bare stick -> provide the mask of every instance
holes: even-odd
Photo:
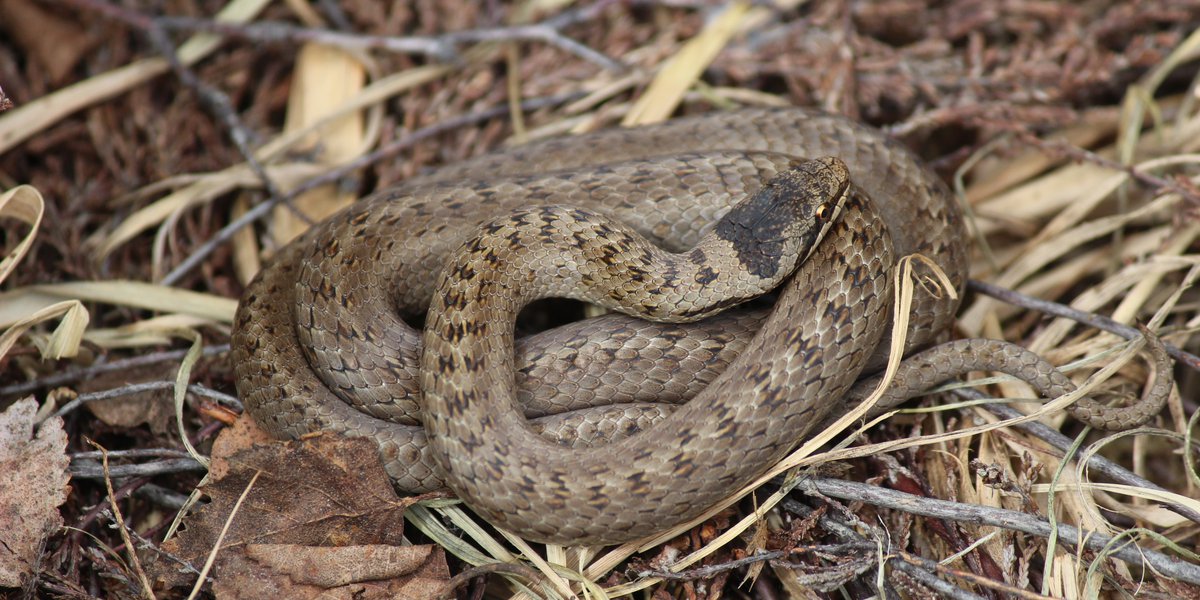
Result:
[[[1016,131],[1018,138],[1025,143],[1047,152],[1055,153],[1077,161],[1091,163],[1112,170],[1125,173],[1135,180],[1158,189],[1168,190],[1179,195],[1192,205],[1200,205],[1200,191],[1180,180],[1161,177],[1105,157],[1093,152],[1059,140],[1044,140],[1025,131]]]
[[[70,467],[71,477],[77,479],[92,479],[138,477],[189,472],[204,472],[208,469],[190,457],[185,458],[173,459],[145,463],[113,466],[108,466],[106,457],[103,465],[92,462],[72,463]]]
[[[982,596],[961,588],[940,579],[934,574],[934,570],[923,567],[915,562],[889,561],[891,567],[904,573],[945,597],[954,600],[983,600]],[[873,553],[876,545],[868,540],[860,531],[873,529],[870,525],[860,523],[853,525],[827,513],[817,517],[817,522],[825,529],[841,540],[847,543],[869,545]],[[790,497],[783,499],[782,507],[787,511],[808,518],[815,510]],[[887,553],[895,554],[899,549],[889,548]]]
[[[812,478],[799,482],[796,489],[806,494],[818,494],[847,500],[862,501],[867,503],[923,516],[1002,528],[1047,538],[1052,530],[1050,524],[1043,519],[1020,512],[918,496],[865,484],[826,478]],[[1109,551],[1111,556],[1132,564],[1147,568],[1163,576],[1189,583],[1200,585],[1200,565],[1187,562],[1156,551],[1124,545],[1114,548],[1106,548],[1113,538],[1098,532],[1081,532],[1078,528],[1060,523],[1056,526],[1058,539],[1064,543],[1097,551]]]
[[[251,169],[262,182],[264,187],[273,195],[280,195],[278,187],[254,156],[249,144],[251,136],[250,132],[241,122],[227,96],[201,80],[192,70],[179,59],[174,45],[163,28],[154,18],[121,8],[112,4],[95,0],[60,0],[64,3],[82,9],[97,12],[121,21],[143,33],[149,41],[162,56],[182,83],[194,92],[202,104],[225,125],[231,139]]]
[[[905,552],[898,551],[894,553],[902,562],[893,560],[890,564],[895,568],[906,566],[921,567],[953,577],[969,581],[981,587],[993,589],[1018,598],[1024,598],[1030,600],[1050,600],[1050,597],[1020,589],[1010,585],[972,573],[950,568],[935,561]]]
[[[259,22],[247,24],[236,24],[207,19],[173,16],[152,17],[118,5],[98,0],[60,0],[81,8],[100,13],[142,30],[201,32],[256,42],[297,44],[311,42],[353,50],[375,49],[404,54],[419,54],[441,62],[454,62],[460,58],[459,46],[484,42],[534,41],[550,44],[607,70],[620,73],[626,69],[625,65],[562,34],[560,30],[568,26],[594,19],[614,1],[599,2],[540,23],[507,27],[485,28],[448,33],[436,36],[385,36],[347,33],[325,29],[303,27],[281,22]]]
[[[40,388],[53,388],[81,380],[89,380],[100,374],[116,371],[124,371],[157,363],[181,360],[189,350],[173,350],[153,353],[95,364],[85,367],[64,369],[55,373],[36,379],[7,386],[0,388],[0,398],[25,395]],[[202,352],[204,356],[212,356],[229,352],[229,344],[205,346]]]
[[[89,402],[104,400],[125,396],[141,392],[163,390],[173,390],[176,385],[176,381],[157,381],[132,384],[98,392],[81,394],[73,400],[64,405],[50,417],[62,416]],[[187,391],[232,407],[238,410],[242,410],[241,402],[237,398],[209,388],[200,384],[190,384]]]
[[[968,283],[968,289],[990,296],[1013,305],[1076,321],[1114,334],[1128,340],[1136,339],[1142,335],[1137,328],[1123,324],[1101,315],[1081,311],[1062,304],[1035,298],[992,284],[972,279]],[[1193,369],[1200,370],[1200,358],[1173,345],[1163,343],[1169,355]]]

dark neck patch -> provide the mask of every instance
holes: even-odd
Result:
[[[715,226],[713,232],[716,236],[731,243],[741,265],[751,274],[762,279],[774,279],[783,266],[783,247],[784,231],[790,223],[791,215],[778,198],[782,195],[803,193],[798,187],[797,178],[785,173],[777,177],[750,198],[736,205]]]

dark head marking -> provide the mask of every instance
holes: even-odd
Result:
[[[813,249],[839,214],[849,187],[849,173],[841,159],[827,157],[794,162],[790,168],[765,183],[756,194],[734,206],[713,230],[716,236],[730,242],[736,250],[739,261],[751,274],[764,279],[771,279],[782,275],[781,271],[789,271]]]

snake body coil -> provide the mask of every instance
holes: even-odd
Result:
[[[833,116],[796,109],[758,109],[676,120],[661,125],[545,141],[462,163],[373,196],[324,222],[284,249],[247,289],[236,318],[232,346],[238,390],[254,418],[275,435],[293,437],[322,429],[374,439],[398,488],[415,492],[449,486],[488,520],[535,540],[582,544],[614,543],[640,537],[694,516],[762,472],[787,452],[838,403],[887,329],[892,256],[918,252],[938,263],[958,288],[966,279],[966,252],[961,214],[947,189],[906,151],[873,130]],[[495,248],[536,246],[557,235],[566,245],[588,243],[568,234],[577,208],[605,215],[631,228],[612,230],[607,261],[638,264],[647,249],[623,241],[634,232],[673,252],[694,247],[730,207],[802,158],[837,156],[848,166],[852,185],[840,219],[783,289],[773,313],[728,313],[696,324],[654,324],[614,314],[517,340],[514,359],[511,320],[521,306],[507,294]],[[926,344],[951,324],[958,300],[918,292],[908,338],[910,348]],[[651,431],[596,448],[562,448],[536,436],[536,430],[553,439],[610,438],[657,420]],[[661,290],[616,285],[605,294],[653,308]],[[739,265],[734,254],[715,254],[700,279],[720,280]],[[712,383],[680,409],[669,412],[643,401],[649,396],[690,397],[703,385]],[[461,282],[486,272],[486,288],[466,302]],[[424,338],[403,319],[423,312],[434,303]],[[435,455],[419,424],[422,384]],[[493,238],[493,251],[465,244],[473,236]],[[570,296],[573,290],[553,288],[530,293]],[[507,225],[494,219],[524,207]],[[528,426],[514,405],[539,420]],[[438,291],[434,286],[445,267],[448,279]],[[711,288],[700,285],[686,294],[705,295]],[[456,265],[443,266],[456,250]]]

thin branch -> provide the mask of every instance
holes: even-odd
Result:
[[[541,23],[504,27],[472,29],[433,36],[392,36],[359,34],[299,26],[288,23],[263,21],[246,24],[238,24],[200,18],[173,16],[152,17],[118,5],[96,0],[59,0],[78,7],[100,13],[142,30],[197,32],[262,43],[287,43],[296,44],[312,42],[352,50],[382,50],[395,53],[421,55],[435,61],[448,63],[460,60],[460,46],[488,42],[544,42],[575,55],[606,70],[618,73],[627,70],[625,65],[562,34],[560,30],[568,26],[594,19],[614,1],[600,2],[559,16]]]
[[[133,449],[108,451],[107,455],[110,459],[117,458],[183,458],[191,456],[186,451],[169,448],[135,448]],[[102,458],[103,454],[97,451],[83,451],[74,453],[68,455],[71,460],[98,460]]]
[[[76,398],[60,407],[51,417],[57,417],[62,416],[76,409],[86,403],[126,396],[142,392],[164,390],[174,390],[176,381],[157,381],[132,384],[98,392],[81,394]],[[187,392],[233,407],[239,411],[243,409],[241,402],[235,397],[212,389],[200,384],[190,384]]]
[[[220,230],[215,236],[200,246],[171,272],[162,279],[161,284],[169,286],[175,284],[186,274],[198,266],[217,248],[231,239],[239,230],[269,213],[279,203],[288,201],[316,187],[335,182],[356,170],[369,166],[413,146],[418,142],[442,133],[508,114],[508,104],[452,118],[418,130],[371,153],[337,167],[317,177],[307,180],[285,195],[272,197],[258,204]],[[532,99],[522,102],[521,107],[526,111],[568,102],[581,96],[578,92],[563,95]]]
[[[163,362],[180,361],[189,350],[173,350],[147,354],[108,362],[101,362],[85,367],[64,369],[58,372],[36,379],[7,386],[0,389],[0,398],[25,395],[39,389],[53,388],[81,380],[89,380],[101,374],[116,371],[125,371]],[[213,346],[206,346],[202,352],[203,356],[213,356],[229,352],[229,344],[222,344]]]
[[[99,463],[90,461],[82,462],[72,462],[70,469],[71,477],[77,479],[102,479],[106,477],[118,478],[135,477],[143,477],[190,472],[206,472],[208,468],[191,458],[170,459],[145,463],[111,466],[104,466]]]
[[[969,572],[950,568],[932,560],[905,552],[896,552],[895,556],[902,560],[890,562],[891,566],[909,572],[902,567],[920,567],[973,583],[981,587],[993,589],[1018,598],[1024,598],[1030,600],[1051,600],[1049,597],[1022,589]],[[926,573],[928,572],[917,568],[917,572]],[[959,592],[958,588],[953,588],[953,592]]]
[[[1013,305],[1076,321],[1092,327],[1112,333],[1128,340],[1136,339],[1142,335],[1137,328],[1123,324],[1101,315],[1081,311],[1062,304],[1035,298],[992,284],[972,279],[968,283],[968,289],[987,295]],[[1200,370],[1200,358],[1173,345],[1164,343],[1168,354],[1182,363],[1195,370]]]
[[[102,511],[107,509],[109,500],[98,503],[77,519],[75,530],[71,535],[78,542],[78,538],[83,535],[83,531],[99,516]],[[150,477],[136,477],[122,484],[111,498],[113,502],[121,500],[150,482]],[[213,421],[191,435],[189,439],[193,444],[197,444],[213,435],[224,426],[220,421]]]
[[[889,564],[892,568],[902,572],[916,579],[921,583],[945,597],[954,600],[984,600],[982,596],[956,586],[937,577],[934,570],[925,568],[921,566],[900,561],[890,561]],[[819,525],[842,541],[852,544],[869,545],[873,554],[876,546],[864,537],[859,528],[836,517],[827,512],[817,517]],[[786,497],[782,503],[782,509],[808,519],[815,510],[791,497]],[[889,548],[886,553],[893,554],[899,549]],[[864,529],[870,529],[869,525]]]
[[[912,563],[903,561],[890,561],[889,563],[892,568],[913,578],[923,585],[946,598],[953,600],[986,600],[986,597],[955,586],[951,583],[938,578],[935,574]],[[935,564],[934,560],[929,562]]]
[[[819,494],[841,499],[859,501],[923,516],[1002,528],[1047,538],[1053,530],[1048,522],[1038,517],[1015,511],[976,505],[959,503],[908,494],[871,485],[826,478],[813,478],[800,481],[796,489],[807,494]],[[1105,547],[1112,541],[1112,537],[1098,532],[1081,532],[1078,528],[1060,523],[1056,526],[1058,539],[1063,543],[1083,547],[1095,551],[1108,551],[1110,556],[1132,564],[1148,568],[1163,576],[1189,583],[1200,585],[1200,566],[1156,551],[1123,545],[1115,549]]]
[[[189,496],[164,487],[153,484],[146,484],[134,491],[135,495],[149,500],[162,507],[175,511],[182,510],[187,504]]]
[[[677,572],[664,569],[654,569],[639,571],[636,575],[640,578],[651,577],[668,580],[688,580],[709,579],[721,573],[734,570],[760,562],[774,562],[796,553],[805,552],[816,552],[854,556],[861,556],[865,553],[873,553],[877,546],[865,541],[830,545],[800,546],[789,550],[765,551],[739,559]]]
[[[202,105],[207,107],[210,113],[223,123],[229,136],[248,166],[262,183],[264,189],[274,196],[280,194],[281,190],[255,156],[250,144],[252,133],[242,122],[226,95],[202,80],[179,59],[174,46],[161,28],[153,27],[146,32],[149,40],[166,59],[173,71],[182,83],[196,94]],[[301,220],[308,218],[303,212],[293,210]]]
[[[1090,163],[1118,172],[1124,172],[1132,179],[1161,190],[1167,190],[1177,194],[1194,206],[1200,205],[1200,191],[1179,180],[1161,177],[1105,157],[1086,149],[1081,148],[1060,140],[1045,140],[1025,131],[1017,131],[1016,134],[1021,141],[1044,151],[1061,155],[1076,161]]]

